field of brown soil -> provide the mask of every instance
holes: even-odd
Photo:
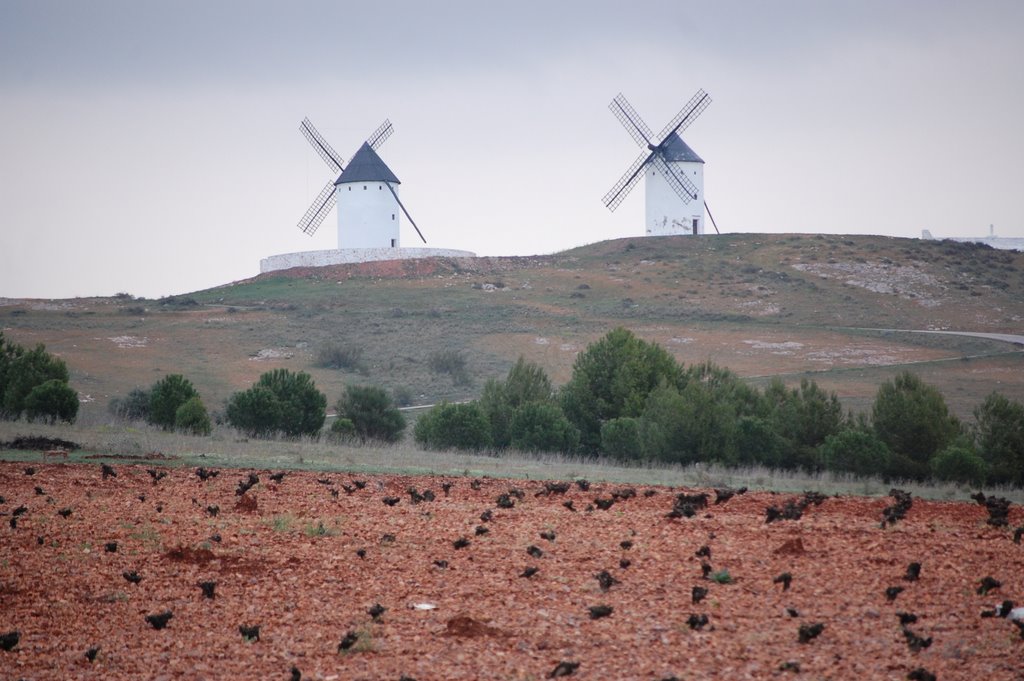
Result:
[[[1024,600],[1024,546],[1013,542],[1013,528],[1024,523],[1021,507],[1010,507],[1008,527],[993,527],[982,505],[914,500],[903,519],[883,528],[880,520],[894,498],[806,498],[802,518],[766,522],[766,508],[801,498],[750,492],[716,505],[714,491],[639,487],[633,497],[622,486],[602,484],[547,492],[543,482],[289,472],[275,481],[271,471],[225,470],[203,482],[194,469],[116,465],[106,477],[98,464],[33,464],[0,462],[0,636],[17,630],[17,644],[0,651],[0,677],[7,679],[242,679],[542,679],[564,672],[578,679],[903,679],[920,667],[943,679],[1022,679],[1024,638],[1012,622],[980,614],[1004,599]],[[672,519],[678,493],[709,493],[707,508],[695,503]],[[977,593],[985,576],[1002,583],[985,595]],[[164,612],[172,615],[161,630],[146,619]],[[909,564],[921,563],[919,579],[907,580]],[[918,619],[902,626],[897,613],[912,613]],[[384,610],[375,619],[368,611],[378,603]],[[258,476],[243,496],[238,486]]]

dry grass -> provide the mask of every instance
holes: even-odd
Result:
[[[668,466],[641,463],[627,464],[615,461],[551,454],[532,455],[513,452],[498,456],[426,451],[407,443],[392,445],[339,445],[307,439],[295,441],[241,440],[233,430],[219,427],[211,437],[196,437],[166,432],[143,425],[56,425],[0,422],[0,441],[8,441],[17,436],[34,435],[72,440],[84,448],[69,455],[68,461],[126,461],[156,465],[343,472],[555,480],[586,480],[678,487],[743,487],[781,492],[819,491],[832,495],[885,496],[893,485],[876,478],[863,478],[826,472],[817,475],[755,467],[731,469],[715,465]],[[901,482],[896,485],[922,498],[966,501],[974,489],[954,484]],[[0,458],[7,460],[41,461],[42,453],[0,449]],[[985,490],[1024,504],[1024,490],[994,488]],[[154,452],[168,458],[153,458]]]

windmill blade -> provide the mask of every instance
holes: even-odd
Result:
[[[425,245],[427,243],[425,238],[417,226],[405,207],[402,203],[394,189],[388,181],[384,183],[392,194],[402,211],[410,222]]]
[[[656,152],[642,152],[613,187],[603,198],[603,203],[613,212],[630,192],[644,174],[644,167],[656,156]]]
[[[715,229],[717,234],[721,234],[714,219],[712,215],[709,206],[705,200],[704,205],[709,217]]]
[[[369,146],[376,151],[393,133],[393,127],[391,123],[387,118],[371,135],[366,141]]]
[[[298,224],[299,229],[308,235],[312,236],[316,231],[326,216],[333,207],[336,201],[336,196],[335,187],[333,181],[329,181],[314,200]]]
[[[696,199],[698,194],[697,188],[685,175],[681,175],[676,172],[664,158],[660,153],[653,152],[654,158],[653,163],[654,167],[660,171],[670,186],[684,202],[688,204],[692,200]]]
[[[334,173],[340,173],[343,167],[343,159],[327,142],[311,123],[308,118],[304,118],[300,125],[300,129],[305,137],[321,157],[331,168]]]
[[[653,133],[643,120],[620,92],[609,105],[609,108],[627,131],[640,146],[646,148],[650,146]]]
[[[673,133],[679,133],[686,129],[707,107],[711,102],[710,96],[701,88],[660,133],[658,137],[659,144],[664,143],[667,137]]]

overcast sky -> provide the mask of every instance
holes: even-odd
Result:
[[[656,131],[701,87],[714,101],[684,136],[704,160],[706,201],[723,232],[805,232],[955,236],[984,235],[993,223],[999,236],[1024,236],[1024,1],[786,0],[775,2],[617,0],[302,2],[0,0],[0,297],[71,297],[125,292],[150,297],[183,293],[255,275],[262,256],[337,247],[333,214],[312,239],[295,225],[331,173],[302,138],[297,125],[307,115],[345,159],[387,117],[396,132],[378,151],[402,181],[402,199],[432,246],[470,250],[482,255],[532,255],[644,232],[642,185],[612,214],[600,200],[639,152],[606,106],[620,90]],[[415,245],[415,232],[403,222],[403,244]]]

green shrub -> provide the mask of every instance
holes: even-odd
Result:
[[[198,393],[191,382],[183,376],[178,374],[172,374],[166,376],[155,383],[150,390],[148,421],[151,424],[160,426],[165,430],[172,430],[175,426],[175,419],[178,408],[193,397],[198,397]]]
[[[321,346],[317,351],[314,363],[317,367],[356,371],[363,371],[365,368],[363,364],[363,350],[360,346],[349,344],[342,344],[335,342],[328,342]]]
[[[849,472],[859,476],[883,476],[892,473],[892,455],[887,446],[873,432],[857,429],[848,429],[827,437],[821,448],[821,458],[826,468],[839,472]]]
[[[426,449],[464,449],[478,451],[491,447],[491,440],[489,423],[481,408],[475,403],[457,404],[441,403],[422,416],[418,420],[414,429],[414,440]]]
[[[550,402],[530,402],[518,408],[513,412],[510,427],[511,446],[519,451],[538,452],[551,452],[572,453],[577,447],[579,440],[579,431],[566,419],[558,405]]]
[[[408,407],[413,405],[414,399],[413,391],[407,387],[403,386],[399,386],[392,389],[392,397],[396,406],[401,407]]]
[[[330,429],[330,434],[336,438],[341,439],[348,439],[356,436],[356,429],[354,423],[348,418],[338,417],[332,423]]]
[[[930,462],[931,472],[939,480],[959,482],[977,486],[984,486],[987,475],[987,464],[974,450],[967,442],[958,442],[948,446],[936,454]]]
[[[348,386],[336,406],[338,417],[350,421],[357,435],[363,440],[372,439],[394,442],[400,440],[406,426],[405,419],[383,388],[372,386]]]
[[[440,374],[449,374],[456,385],[470,385],[471,381],[465,356],[461,351],[453,349],[447,349],[432,353],[428,358],[427,363],[431,371]]]
[[[253,437],[269,437],[276,432],[289,437],[314,436],[318,434],[326,418],[326,397],[318,391],[310,375],[304,372],[295,373],[281,368],[262,374],[256,384],[247,390],[234,393],[228,401],[226,416],[229,424]]]
[[[58,421],[74,423],[79,409],[79,400],[76,392],[70,388],[66,382],[56,379],[51,379],[33,388],[25,399],[25,406],[26,416],[29,421],[41,420],[51,424]]]
[[[974,432],[980,454],[989,467],[989,482],[995,484],[1012,484],[1024,487],[1024,404],[1007,398],[993,391],[974,412],[975,420]]]
[[[108,404],[108,412],[116,417],[127,420],[148,420],[150,399],[150,394],[148,390],[141,388],[134,388],[124,397],[112,397]]]
[[[211,420],[204,404],[197,395],[185,401],[176,411],[175,418],[175,430],[196,435],[209,435],[212,429]]]

